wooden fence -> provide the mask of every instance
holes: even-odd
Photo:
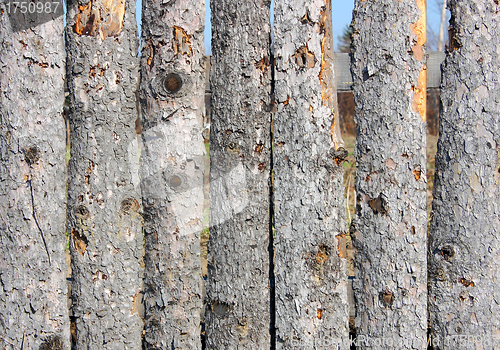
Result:
[[[211,0],[213,30],[211,75],[210,186],[208,200],[203,187],[204,169],[203,117],[205,84],[203,35],[205,6],[202,0],[143,0],[140,57],[134,3],[118,0],[78,0],[68,3],[66,29],[57,3],[45,2],[36,17],[30,3],[0,2],[0,349],[350,349],[500,349],[500,6],[497,0],[451,0],[450,42],[446,54],[425,52],[426,26],[425,0],[355,0],[351,55],[333,55],[331,0],[275,0],[272,39],[270,0]],[[346,221],[342,166],[347,156],[340,131],[336,91],[347,89],[354,92],[357,128],[356,155],[356,213],[350,224]],[[426,88],[441,86],[442,100],[435,180],[426,177]],[[353,240],[355,320],[349,321],[346,239]],[[200,243],[206,199],[211,205],[206,277],[202,276]],[[71,156],[67,169],[63,112],[65,87],[69,92]],[[426,216],[426,181],[435,181],[432,224],[428,230]],[[137,95],[142,114],[142,142],[136,139]],[[68,242],[71,255],[72,286],[68,293],[66,251]]]

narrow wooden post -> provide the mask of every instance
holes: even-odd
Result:
[[[274,34],[276,115],[274,125],[275,260],[276,302],[276,349],[297,349],[332,348],[349,349],[348,335],[347,273],[345,247],[346,226],[342,163],[347,156],[340,134],[333,57],[333,46],[331,26],[331,1],[276,0]]]
[[[427,267],[426,258],[427,238],[426,215],[426,135],[425,118],[426,78],[425,53],[426,31],[425,0],[366,0],[356,0],[353,23],[353,62],[355,113],[357,127],[356,154],[357,162],[356,181],[357,209],[351,225],[357,273],[354,284],[357,313],[356,322],[358,342],[358,349],[421,349],[427,346]]]
[[[62,10],[58,15],[51,12],[44,23],[31,23],[32,27],[15,28],[23,23],[15,21],[13,2],[9,2],[10,8],[3,1],[0,5],[0,138],[0,349],[70,349],[70,342],[66,279],[68,270],[65,259],[66,238],[64,233],[66,220],[65,124],[63,119],[65,58],[64,54]]]
[[[439,122],[439,138],[436,159],[436,175],[433,206],[433,218],[429,238],[429,305],[431,332],[431,343],[437,349],[500,349],[500,129],[500,22],[498,1],[454,1],[447,2],[452,14],[447,56],[443,65],[443,78],[441,92],[442,110]]]
[[[244,0],[218,0],[211,2],[213,32],[211,84],[212,93],[210,195],[210,238],[208,250],[208,266],[206,323],[207,349],[270,349],[272,340],[271,311],[270,252],[272,248],[270,228],[270,177],[271,173],[270,114],[271,75],[270,60],[270,2],[265,0],[250,1]]]
[[[202,306],[200,243],[203,215],[203,178],[205,149],[202,137],[205,81],[203,33],[204,27],[205,4],[202,0],[176,1],[144,0],[143,5],[141,75],[140,95],[143,118],[143,148],[141,156],[141,173],[145,226],[145,334],[144,341],[146,349],[201,349],[201,337],[200,314]]]
[[[73,280],[72,288],[73,312],[76,328],[76,345],[78,349],[140,349],[142,341],[141,337],[143,323],[138,313],[138,306],[142,284],[142,269],[140,265],[143,250],[142,227],[142,218],[140,214],[140,185],[138,173],[138,145],[134,126],[137,115],[134,93],[138,84],[137,33],[135,18],[135,2],[122,0],[70,1],[67,16],[66,39],[66,50],[68,57],[67,74],[70,104],[71,144],[71,156],[68,172],[68,231],[71,235],[70,240]]]

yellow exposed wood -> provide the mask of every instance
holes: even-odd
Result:
[[[306,45],[297,50],[294,56],[296,64],[301,68],[307,68],[309,69],[314,67],[316,62],[315,56],[313,52],[309,51],[308,46]]]
[[[186,55],[190,58],[193,54],[189,36],[184,29],[180,27],[174,26],[173,31],[173,44],[172,42],[174,52],[177,56],[178,54],[182,55]]]
[[[417,41],[412,48],[414,56],[417,61],[422,61],[424,57],[424,51],[423,47],[427,41],[426,28],[426,0],[416,0],[417,6],[421,11],[421,15],[415,24],[410,26],[413,33],[417,35]],[[414,88],[414,95],[412,103],[413,110],[419,113],[423,121],[426,121],[427,87],[427,66],[423,63],[418,80],[418,86]]]
[[[344,147],[344,142],[341,136],[339,116],[337,102],[337,94],[333,61],[334,60],[332,34],[331,4],[331,0],[325,0],[325,5],[321,14],[321,17],[319,25],[319,31],[324,33],[324,36],[321,42],[322,58],[321,56],[321,67],[319,77],[322,88],[322,93],[321,93],[323,104],[331,110],[332,114],[332,122],[330,130],[330,133],[336,149]]]
[[[99,35],[103,41],[107,37],[115,37],[119,35],[123,26],[123,22],[125,11],[125,0],[104,0],[100,1],[90,1],[85,5],[78,5],[78,13],[75,21],[74,32],[81,36],[95,36]]]

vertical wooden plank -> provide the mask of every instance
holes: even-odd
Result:
[[[143,250],[142,219],[140,212],[140,185],[138,173],[138,151],[135,124],[137,116],[135,96],[138,81],[137,30],[135,19],[135,2],[122,0],[84,0],[69,2],[66,31],[66,50],[68,57],[67,74],[70,104],[71,144],[71,156],[68,172],[68,231],[71,235],[70,240],[73,280],[72,288],[73,312],[76,328],[76,345],[78,349],[139,349],[141,345],[142,321],[138,314],[139,293],[142,285],[142,269],[140,265]]]
[[[425,0],[381,0],[357,0],[355,4],[353,26],[353,70],[355,109],[357,126],[356,156],[357,162],[356,181],[357,209],[351,225],[357,273],[354,285],[357,310],[356,323],[359,349],[386,349],[393,346],[399,349],[421,349],[427,346],[427,287],[426,251],[427,245],[426,214],[426,139],[425,116],[426,81],[425,50]]]
[[[143,117],[143,148],[141,156],[141,173],[145,226],[145,312],[146,320],[144,341],[146,349],[201,349],[200,313],[202,308],[200,242],[203,216],[203,178],[205,149],[202,137],[205,81],[203,33],[204,29],[205,3],[201,0],[191,1],[170,1],[144,0],[143,5],[141,76],[140,94]]]
[[[64,69],[65,65],[62,12],[52,20],[52,12],[45,23],[33,23],[31,28],[15,28],[22,24],[14,20],[14,3],[1,2],[0,7],[0,238],[0,349],[70,349],[66,278],[68,268],[65,261],[66,185],[65,158],[65,126],[62,114],[64,102]]]
[[[269,349],[271,345],[270,276],[270,202],[270,104],[271,82],[270,53],[270,2],[265,0],[250,1],[242,0],[219,0],[211,2],[213,32],[211,86],[212,92],[210,196],[210,238],[208,250],[208,265],[206,325],[207,349]]]
[[[347,273],[345,247],[346,226],[342,163],[348,154],[343,148],[338,121],[331,24],[331,0],[297,0],[293,1],[277,0],[275,6],[274,51],[276,63],[275,74],[275,94],[277,109],[274,126],[275,260],[276,304],[276,349],[349,348],[348,334]]]
[[[440,349],[496,349],[500,348],[500,189],[500,57],[500,7],[497,1],[453,1],[447,2],[451,12],[450,42],[443,69],[443,78],[441,92],[442,110],[439,122],[439,138],[436,159],[436,175],[433,206],[433,220],[431,225],[429,241],[429,309],[433,345]]]
[[[143,140],[144,148],[141,158],[141,170],[146,240],[145,300],[146,328],[145,343],[147,349],[201,349],[200,311],[202,306],[201,293],[200,234],[202,229],[203,211],[203,175],[205,150],[202,137],[205,82],[203,32],[204,28],[205,6],[203,1],[166,2],[149,0],[143,2],[141,77],[141,103],[143,114]]]

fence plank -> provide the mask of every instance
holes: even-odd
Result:
[[[356,181],[357,209],[351,227],[357,272],[354,287],[357,311],[356,323],[358,340],[365,338],[366,342],[358,342],[358,349],[375,348],[421,349],[426,347],[427,336],[426,213],[426,152],[425,99],[426,95],[424,59],[425,29],[425,1],[405,0],[362,1],[356,0],[353,23],[353,59],[355,114],[357,125],[357,137],[355,150],[357,161]],[[383,339],[392,339],[397,345],[389,346]]]
[[[62,31],[63,27],[62,16],[32,28],[14,30],[11,26],[22,24],[9,19],[9,12],[2,2],[0,18],[0,84],[0,284],[0,349],[41,349],[47,347],[70,350],[69,323],[67,304],[65,245],[66,200],[65,195],[65,126],[62,114],[64,101],[64,71],[65,63]]]
[[[457,349],[499,349],[500,313],[500,252],[500,190],[499,186],[500,172],[500,79],[500,22],[498,14],[500,6],[493,1],[470,0],[466,1],[451,1],[447,4],[452,12],[450,50],[445,60],[441,95],[443,107],[439,123],[439,138],[436,159],[436,175],[433,205],[434,218],[431,225],[429,251],[429,307],[433,345],[440,348]]]
[[[205,80],[203,35],[205,8],[204,1],[173,1],[145,0],[143,4],[141,76],[141,103],[143,114],[143,149],[141,157],[141,172],[145,225],[145,343],[146,349],[201,349],[200,330],[200,313],[202,308],[200,243],[203,215],[203,178],[205,149],[202,136]]]
[[[275,94],[277,109],[274,125],[275,223],[276,335],[276,349],[306,349],[334,347],[340,342],[340,349],[348,349],[348,321],[347,274],[344,237],[347,232],[343,191],[343,161],[347,155],[340,136],[334,75],[333,47],[331,27],[331,1],[277,0],[275,6],[274,51],[276,59]]]
[[[440,88],[441,84],[441,66],[445,58],[445,52],[435,51],[437,52],[429,52],[426,63],[427,69],[427,88]]]
[[[336,77],[337,90],[342,91],[348,91],[352,90],[353,80],[351,70],[351,54],[347,53],[334,53]]]
[[[212,19],[212,65],[211,78],[212,94],[210,196],[210,238],[208,251],[207,308],[206,332],[208,349],[269,349],[271,345],[270,325],[272,313],[270,287],[270,225],[270,107],[271,77],[269,44],[270,36],[270,2],[265,0],[250,1],[240,0],[211,1]]]
[[[137,307],[142,281],[142,270],[140,266],[143,248],[138,169],[138,147],[135,129],[135,121],[137,117],[134,92],[137,88],[138,77],[137,44],[137,29],[135,21],[135,4],[131,2],[99,0],[91,1],[82,0],[69,3],[66,30],[66,51],[68,55],[68,84],[70,103],[71,143],[71,156],[68,172],[68,230],[71,234],[70,241],[73,279],[72,290],[72,309],[76,327],[76,345],[78,349],[140,349],[142,340],[141,336],[143,323],[138,314]]]

